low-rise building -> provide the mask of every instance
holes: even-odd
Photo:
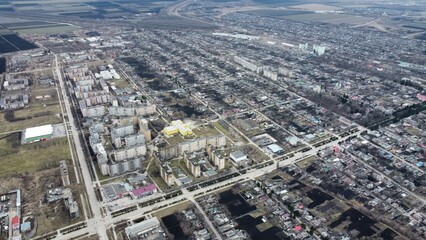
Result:
[[[233,161],[235,165],[240,166],[246,163],[248,159],[246,154],[243,152],[239,150],[237,151],[231,152],[229,156],[232,161]]]
[[[128,239],[132,240],[141,239],[141,236],[147,233],[152,232],[157,229],[159,228],[161,229],[160,223],[158,219],[156,217],[154,218],[148,219],[133,225],[126,228],[125,227],[125,232]]]

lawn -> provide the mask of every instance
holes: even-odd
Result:
[[[118,88],[133,88],[133,87],[129,82],[129,81],[123,78],[116,80],[112,80],[110,81],[112,85],[116,86]]]
[[[299,162],[296,163],[297,166],[303,169],[304,169],[310,166],[314,161],[318,159],[318,157],[314,155],[313,155],[311,156],[310,156],[304,159]]]
[[[68,141],[66,137],[40,142],[23,145],[20,145],[20,133],[14,133],[9,135],[3,136],[0,140],[0,165],[2,166],[0,169],[0,178],[21,174],[26,172],[33,173],[44,169],[48,169],[53,167],[57,167],[60,160],[66,160],[71,161],[71,153],[69,147]]]
[[[215,122],[211,124],[215,129],[227,136],[228,138],[232,139],[232,141],[236,142],[240,142],[247,143],[248,141],[233,129],[231,128],[233,127],[229,127],[229,130],[224,127],[218,122]]]
[[[153,213],[152,215],[159,218],[165,217],[175,213],[189,208],[194,206],[192,202],[188,201],[186,201],[176,205],[159,211]]]
[[[106,184],[107,181],[106,180],[110,179],[112,177],[108,175],[103,176],[105,175],[102,175],[101,171],[97,163],[94,164],[95,168],[96,174],[98,178],[99,181],[104,181],[106,182],[102,182],[102,184]]]
[[[38,34],[45,34],[58,33],[62,33],[71,32],[79,29],[80,28],[76,26],[66,25],[54,25],[50,26],[46,26],[34,27],[22,28],[12,29],[13,31],[18,33],[21,34],[33,33]]]
[[[61,113],[60,106],[56,103],[45,105],[36,105],[26,108],[14,111],[14,118],[26,118],[21,120],[15,121],[7,121],[5,116],[8,113],[4,112],[0,113],[0,133],[19,130],[22,130],[26,128],[49,124],[61,123],[62,119],[56,115]]]
[[[160,170],[158,166],[153,162],[154,163],[151,163],[148,170],[147,171],[150,177],[156,184],[159,188],[163,189],[168,188],[167,184],[165,183],[160,174]]]

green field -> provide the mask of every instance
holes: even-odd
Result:
[[[17,28],[12,30],[15,32],[21,34],[31,33],[40,34],[58,33],[62,33],[71,32],[75,30],[79,29],[79,27],[68,25],[53,25],[51,26],[35,27],[21,28]]]
[[[148,170],[147,171],[150,177],[156,184],[159,188],[163,189],[168,188],[167,184],[165,183],[160,174],[160,170],[158,166],[154,163],[151,163]]]
[[[8,121],[5,117],[7,113],[5,112],[0,113],[0,134],[6,132],[20,130],[22,130],[26,128],[49,124],[61,123],[62,119],[57,117],[56,115],[61,113],[60,106],[56,103],[49,105],[51,104],[45,106],[41,104],[18,110],[14,111],[14,115],[15,119],[18,118],[26,118],[18,121]]]
[[[67,138],[59,138],[46,141],[23,145],[20,145],[21,138],[20,137],[20,133],[14,133],[6,136],[1,136],[0,143],[0,165],[2,166],[0,169],[0,179],[5,177],[18,175],[26,172],[31,173],[50,168],[57,167],[60,160],[66,160],[71,161],[71,155]]]

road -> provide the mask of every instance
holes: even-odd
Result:
[[[204,211],[196,200],[192,198],[193,199],[190,199],[192,203],[194,203],[199,212],[203,215],[204,220],[206,221],[210,228],[213,232],[216,238],[217,239],[222,240],[222,238],[221,236],[216,229],[212,223],[209,218],[205,213]]]
[[[357,25],[352,27],[353,28],[355,28],[365,26],[378,21],[382,18],[378,18],[376,19],[375,19],[366,23]]]
[[[62,95],[64,104],[72,134],[74,142],[77,155],[77,160],[79,163],[84,184],[93,215],[94,218],[87,221],[88,229],[95,229],[100,239],[108,239],[106,233],[106,224],[103,224],[103,220],[100,208],[100,205],[96,197],[95,190],[92,185],[91,177],[90,174],[83,151],[83,147],[81,143],[79,133],[75,124],[75,117],[71,108],[71,99],[69,99],[66,89],[66,85],[63,78],[61,71],[61,67],[59,63],[57,55],[55,55],[55,69]],[[59,236],[58,239],[69,239],[68,236]]]
[[[350,152],[345,153],[348,154],[353,158],[362,163],[365,167],[379,175],[386,179],[408,194],[412,195],[413,197],[422,203],[423,204],[415,209],[418,210],[422,208],[422,207],[426,205],[426,200],[421,196],[420,196],[412,191],[403,186],[396,181],[390,177],[377,170],[376,168],[372,166],[368,163],[360,158],[354,155]]]
[[[200,206],[196,202],[194,198],[217,191],[239,181],[256,178],[273,171],[278,167],[282,167],[293,164],[306,158],[317,154],[320,150],[334,146],[341,142],[353,137],[359,137],[366,128],[358,125],[358,131],[347,136],[338,138],[337,140],[329,142],[321,146],[317,147],[307,144],[311,149],[303,153],[298,151],[290,158],[282,160],[283,156],[269,158],[275,163],[259,169],[255,168],[247,170],[247,172],[236,177],[189,192],[185,187],[181,189],[183,194],[145,207],[137,207],[137,209],[114,218],[110,215],[102,216],[101,208],[105,204],[98,202],[91,177],[83,150],[83,146],[80,140],[79,133],[75,125],[74,116],[70,105],[72,102],[67,95],[66,86],[62,77],[61,68],[56,55],[55,56],[55,70],[57,74],[61,89],[66,112],[69,120],[69,125],[73,139],[74,139],[77,156],[77,160],[81,168],[81,174],[87,194],[89,203],[93,213],[93,217],[86,220],[87,227],[70,233],[65,235],[58,235],[56,239],[68,239],[81,236],[86,233],[93,234],[97,234],[102,239],[107,239],[106,229],[121,221],[125,221],[134,219],[149,215],[154,211],[158,211],[167,207],[171,207],[184,201],[192,201],[203,215],[218,240],[222,238],[209,220]],[[125,73],[121,66],[118,66],[119,71],[139,90],[153,103],[155,102],[144,89],[139,86],[130,76]],[[195,99],[201,103],[218,116],[219,119],[226,121],[221,115],[200,99],[196,95],[192,94]],[[238,129],[228,123],[233,129],[244,137],[252,144],[258,147]],[[292,93],[300,99],[304,99],[311,102],[298,94]],[[270,120],[269,118],[260,113],[260,111],[255,111],[258,113]],[[161,108],[157,108],[157,111],[162,114]],[[146,198],[141,201],[145,202],[151,198]],[[370,165],[364,163],[367,167]]]
[[[334,141],[330,142],[319,147],[314,147],[310,150],[304,153],[296,153],[293,157],[280,161],[279,160],[282,156],[277,157],[273,159],[275,164],[269,165],[263,168],[257,169],[249,169],[246,173],[233,178],[228,179],[224,181],[189,192],[186,188],[182,189],[183,194],[145,207],[139,207],[134,211],[113,218],[109,215],[101,219],[94,210],[95,218],[87,220],[87,227],[70,233],[64,236],[58,236],[57,239],[68,239],[79,236],[86,233],[93,234],[98,233],[99,235],[100,229],[104,232],[107,226],[111,226],[118,222],[130,220],[142,217],[152,213],[152,210],[157,211],[167,207],[171,207],[184,201],[193,201],[194,198],[211,193],[215,191],[219,191],[233,183],[250,179],[254,179],[277,169],[277,164],[281,167],[287,166],[301,161],[307,157],[318,154],[317,151],[337,145],[339,141],[344,141],[351,137],[360,136],[361,132],[360,131]],[[99,210],[99,202],[90,200],[93,209],[96,206]],[[214,227],[210,226],[215,234],[218,234]],[[100,238],[104,240],[108,238]],[[87,179],[90,179],[89,174]]]

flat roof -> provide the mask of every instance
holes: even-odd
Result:
[[[148,219],[146,220],[131,226],[125,228],[125,233],[126,231],[127,236],[132,237],[136,236],[140,234],[143,234],[144,232],[152,230],[152,229],[160,226],[160,223],[156,216],[155,218]]]
[[[276,153],[284,150],[283,148],[276,144],[273,144],[269,145],[266,147],[274,153]]]
[[[53,126],[51,125],[45,125],[41,126],[28,128],[25,130],[25,139],[36,137],[53,134]]]
[[[246,159],[247,157],[247,155],[243,152],[239,150],[237,151],[233,151],[235,152],[230,153],[230,157],[235,161],[241,161]]]

